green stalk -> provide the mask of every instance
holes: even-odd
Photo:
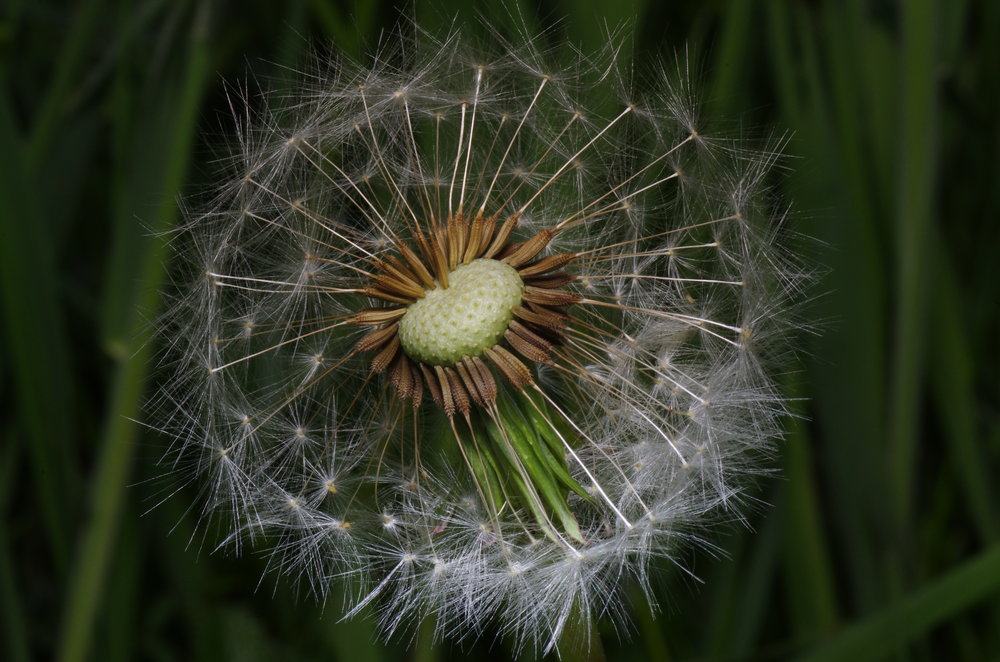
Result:
[[[890,655],[901,646],[925,634],[936,626],[981,602],[1000,593],[1000,545],[994,545],[985,552],[952,570],[944,577],[926,585],[903,599],[844,631],[841,635],[798,658],[798,662],[839,662],[846,660],[857,662],[880,660]]]
[[[733,619],[728,631],[722,633],[722,641],[716,642],[717,650],[724,651],[721,659],[739,659],[749,657],[754,650],[767,623],[769,609],[773,596],[779,556],[780,535],[787,526],[787,520],[778,513],[767,513],[761,531],[746,531],[749,547],[747,562],[736,569],[732,583],[735,590],[731,592]],[[780,496],[787,504],[788,492]]]
[[[834,573],[828,551],[830,547],[823,529],[823,520],[812,470],[812,453],[799,422],[784,447],[787,483],[784,498],[785,513],[784,542],[786,596],[789,602],[791,621],[799,641],[808,641],[819,635],[828,635],[835,629],[838,620],[834,586]]]
[[[752,2],[738,2],[731,5],[729,11],[723,12],[723,23],[715,60],[712,67],[714,79],[711,85],[711,116],[729,119],[746,110],[745,105],[746,96],[744,92],[750,81],[747,69],[751,63],[746,56],[748,41],[755,38],[756,30],[753,23],[760,19]]]
[[[955,279],[953,265],[944,255],[936,257],[935,306],[931,330],[935,350],[931,355],[934,377],[931,381],[938,414],[943,422],[941,428],[955,467],[955,479],[965,497],[971,518],[983,543],[994,543],[1000,534],[1000,520],[995,489],[991,481],[991,464],[977,429],[977,397],[974,373],[974,351],[969,345],[965,316],[960,309],[961,294]]]
[[[837,83],[831,88],[824,64],[823,40],[816,24],[821,22],[806,6],[771,0],[769,15],[771,57],[785,119],[796,134],[789,149],[813,165],[796,177],[802,209],[836,209],[836,217],[817,225],[815,236],[840,250],[823,252],[817,259],[831,270],[821,287],[829,292],[816,307],[816,317],[837,321],[810,348],[821,359],[809,363],[818,426],[823,438],[834,442],[820,448],[817,463],[829,488],[830,511],[836,532],[830,539],[845,553],[852,600],[863,610],[877,607],[882,592],[871,531],[885,528],[881,484],[885,419],[884,353],[880,349],[885,336],[885,268],[869,196],[864,195],[866,172],[863,155],[859,152],[860,126],[837,113],[853,113],[853,107],[837,98],[857,93],[851,85],[852,71],[836,67]],[[839,26],[844,22],[827,12],[822,18]]]
[[[936,101],[935,96],[935,25],[936,9],[934,0],[912,0],[901,5],[903,43],[899,73],[901,78],[900,111],[898,202],[896,224],[896,300],[887,451],[890,486],[896,524],[900,532],[908,531],[913,515],[917,438],[918,404],[921,394],[926,329],[927,255],[928,237],[932,221],[934,169]]]
[[[44,196],[26,165],[24,146],[18,137],[12,110],[5,95],[0,94],[0,190],[0,308],[8,354],[9,375],[14,391],[13,405],[17,407],[17,441],[26,449],[35,491],[31,495],[42,518],[42,526],[53,560],[56,577],[61,582],[69,568],[76,511],[72,496],[79,487],[72,463],[76,450],[76,406],[71,388],[73,368],[71,347],[60,303],[60,292],[56,280],[56,256],[47,231],[51,225],[40,206]]]
[[[75,568],[68,591],[57,660],[64,662],[81,662],[87,658],[117,532],[118,519],[121,511],[134,451],[135,425],[132,421],[138,412],[150,356],[150,348],[144,337],[146,320],[136,312],[133,321],[133,337],[137,338],[134,355],[120,362],[109,404],[106,425],[94,476],[90,516],[79,545]],[[207,5],[201,5],[194,18],[190,54],[179,97],[180,101],[171,134],[170,146],[161,190],[168,193],[179,190],[184,180],[196,123],[197,111],[207,77]],[[140,277],[148,286],[139,297],[135,310],[154,311],[159,297],[157,286],[162,280],[165,246],[157,243],[147,254]],[[165,195],[165,201],[159,209],[154,226],[158,230],[164,230],[173,222],[177,208],[169,195]]]
[[[90,45],[92,35],[104,11],[102,0],[87,0],[81,3],[69,24],[71,28],[68,38],[64,42],[60,53],[54,60],[57,64],[43,102],[35,120],[26,154],[26,164],[32,172],[37,172],[42,161],[48,152],[48,148],[62,115],[66,111],[71,85],[80,78],[79,72],[90,61],[85,49]]]
[[[373,33],[378,6],[378,2],[369,2],[362,0],[354,0],[349,15],[345,16],[339,8],[341,3],[335,3],[324,0],[311,0],[311,6],[315,19],[326,33],[334,42],[338,50],[356,58],[360,56],[364,44],[363,38]]]

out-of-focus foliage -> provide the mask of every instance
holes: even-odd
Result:
[[[779,478],[762,483],[758,497],[767,504],[749,524],[720,531],[717,542],[732,558],[713,559],[693,551],[688,563],[705,584],[665,567],[659,583],[662,611],[654,617],[639,603],[631,636],[605,631],[602,652],[614,660],[933,659],[979,660],[1000,657],[1000,506],[995,479],[1000,462],[1000,388],[997,331],[1000,326],[1000,187],[996,183],[1000,106],[1000,4],[986,0],[675,2],[553,0],[542,4],[484,3],[478,10],[502,32],[518,11],[533,28],[547,28],[553,48],[592,50],[621,24],[638,70],[680,56],[693,64],[712,123],[731,134],[788,135],[787,176],[774,182],[793,204],[790,223],[822,274],[801,314],[818,332],[801,334],[805,358],[784,380],[802,418],[789,421]],[[458,12],[476,30],[475,12],[457,1],[406,3],[310,0],[233,2],[80,0],[74,4],[9,0],[0,7],[0,392],[0,622],[2,659],[393,660],[493,659],[506,654],[504,642],[459,648],[427,641],[380,643],[365,619],[339,623],[340,604],[317,605],[281,582],[262,581],[260,559],[215,555],[213,531],[195,530],[185,486],[158,481],[165,440],[136,424],[153,353],[145,338],[171,246],[157,237],[179,218],[179,196],[195,194],[210,180],[215,152],[233,125],[224,80],[263,86],[325,52],[364,53],[408,10],[431,32],[447,29]]]

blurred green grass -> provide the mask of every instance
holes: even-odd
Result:
[[[821,334],[802,334],[806,359],[785,384],[803,418],[792,420],[782,450],[782,477],[765,484],[759,497],[770,503],[744,528],[719,534],[730,559],[689,558],[704,587],[667,570],[658,582],[664,612],[653,618],[638,604],[634,637],[603,636],[606,657],[615,660],[983,660],[1000,658],[1000,510],[995,483],[1000,465],[1000,259],[1000,190],[996,175],[1000,146],[1000,4],[989,0],[678,2],[550,0],[544,3],[483,3],[477,10],[500,25],[516,6],[535,26],[557,25],[551,35],[587,50],[625,20],[638,26],[628,41],[639,67],[683,51],[700,67],[707,111],[743,130],[788,134],[788,177],[777,183],[794,204],[793,229],[818,240],[802,244],[823,275],[803,316],[823,322]],[[266,579],[258,588],[261,562],[211,554],[212,533],[197,532],[183,496],[152,509],[164,488],[155,464],[165,442],[137,426],[150,353],[145,331],[156,310],[168,246],[156,236],[177,220],[179,197],[204,187],[227,112],[222,80],[268,77],[301,63],[311,44],[327,44],[356,57],[407,9],[408,3],[310,0],[237,2],[85,0],[73,4],[11,0],[0,7],[0,395],[4,404],[0,425],[0,657],[6,660],[395,660],[496,659],[504,647],[432,645],[423,630],[415,646],[379,643],[369,621],[337,622],[339,604],[321,607]],[[416,15],[432,33],[477,14],[460,1],[417,2]]]

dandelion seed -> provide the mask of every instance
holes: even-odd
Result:
[[[763,198],[762,179],[774,160],[703,132],[686,81],[648,80],[603,117],[593,102],[630,86],[615,77],[614,49],[565,73],[541,67],[546,58],[535,41],[498,42],[493,60],[472,59],[454,34],[442,43],[421,36],[404,51],[381,53],[372,67],[340,62],[330,74],[312,76],[296,103],[241,126],[231,177],[205,213],[191,216],[177,238],[179,273],[192,275],[163,322],[168,359],[177,369],[162,389],[161,427],[176,438],[177,467],[191,467],[206,491],[205,512],[233,519],[229,541],[237,548],[246,537],[274,540],[271,567],[302,577],[321,598],[345,574],[369,582],[348,613],[372,605],[388,635],[433,614],[443,636],[477,636],[491,623],[526,647],[552,648],[570,619],[621,614],[621,587],[631,577],[646,587],[650,563],[676,554],[675,546],[741,503],[741,482],[776,435],[783,405],[764,369],[797,278]]]

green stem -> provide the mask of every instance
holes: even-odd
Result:
[[[70,97],[68,93],[73,82],[79,78],[78,73],[89,61],[86,55],[86,49],[104,11],[102,0],[90,0],[80,4],[72,20],[69,24],[72,28],[68,37],[63,43],[62,51],[54,61],[58,63],[33,127],[31,138],[27,150],[27,165],[32,172],[36,172],[46,154],[50,142],[62,115],[67,109],[66,101]]]
[[[70,460],[76,451],[76,428],[73,423],[76,407],[69,377],[73,370],[72,352],[60,303],[60,291],[54,277],[56,258],[49,231],[50,225],[41,206],[42,188],[25,165],[24,146],[18,137],[13,108],[5,95],[0,94],[0,178],[0,261],[0,315],[8,353],[5,362],[13,389],[13,402],[18,412],[16,441],[25,447],[33,476],[34,492],[31,496],[42,517],[42,528],[49,543],[57,580],[64,580],[70,564],[75,515],[72,498],[66,498],[78,488],[77,475]]]
[[[914,502],[917,426],[926,327],[927,275],[926,253],[932,216],[934,167],[935,73],[935,3],[931,0],[913,0],[902,5],[903,44],[900,71],[902,85],[900,101],[901,131],[899,137],[899,180],[896,234],[896,280],[897,292],[892,383],[889,423],[888,449],[891,495],[897,526],[900,532],[908,531]]]
[[[58,658],[61,662],[81,662],[87,658],[116,536],[134,451],[135,425],[133,421],[138,412],[149,361],[150,346],[143,338],[147,322],[137,312],[132,321],[137,351],[127,360],[121,361],[109,405],[107,423],[93,481],[93,492],[90,517],[79,544],[75,567],[68,590]],[[207,4],[194,15],[191,53],[184,76],[176,122],[173,126],[162,191],[178,191],[184,179],[196,123],[197,110],[207,76]],[[140,277],[149,286],[139,297],[134,310],[155,310],[159,295],[157,286],[162,281],[165,247],[157,244],[147,254]],[[168,200],[160,208],[154,228],[163,231],[172,221],[177,211],[170,196],[165,196]]]
[[[904,644],[924,634],[933,627],[985,599],[1000,593],[1000,545],[994,545],[985,552],[955,569],[943,578],[927,585],[894,604],[844,631],[840,636],[799,658],[798,662],[818,662],[850,660],[856,662],[883,659]]]

